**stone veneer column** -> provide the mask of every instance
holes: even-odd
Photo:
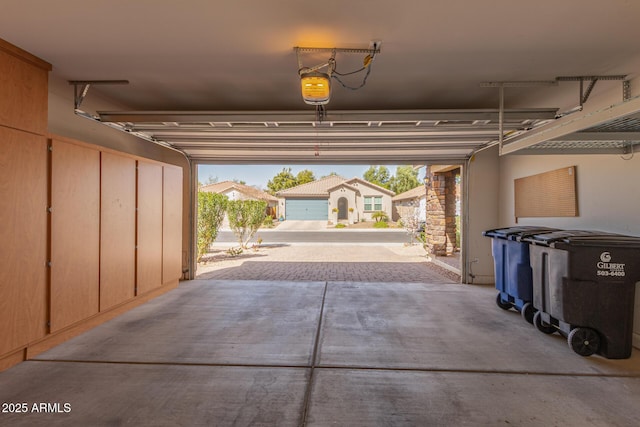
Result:
[[[446,254],[445,211],[445,181],[441,174],[435,174],[431,176],[427,191],[427,216],[426,227],[427,247],[430,254],[438,256]]]
[[[453,254],[455,250],[456,238],[456,194],[457,190],[456,181],[456,175],[458,170],[454,170],[443,174],[445,179],[445,220],[446,248],[446,255],[448,256]]]
[[[453,254],[455,250],[456,230],[455,215],[456,217],[456,171],[448,171],[450,172],[436,173],[431,175],[429,184],[427,190],[427,225],[426,227],[427,245],[430,254],[437,256],[448,256]]]

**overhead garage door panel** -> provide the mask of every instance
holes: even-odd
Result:
[[[286,220],[328,220],[328,200],[318,199],[293,199],[288,201],[287,199],[285,208],[286,212]]]

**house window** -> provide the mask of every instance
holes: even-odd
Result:
[[[382,197],[380,196],[378,197],[364,197],[364,210],[367,211],[374,211],[372,210],[378,211],[382,210]]]
[[[383,210],[382,209],[382,197],[374,197],[374,210],[379,211]]]

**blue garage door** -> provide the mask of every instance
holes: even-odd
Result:
[[[324,199],[292,199],[290,200],[286,200],[286,220],[328,220],[328,200]]]

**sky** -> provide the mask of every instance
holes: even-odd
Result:
[[[295,175],[301,170],[308,169],[312,171],[316,179],[320,178],[334,172],[348,179],[356,177],[361,178],[370,165],[320,165],[316,164],[312,165],[281,165],[198,165],[198,181],[204,183],[208,181],[209,177],[213,178],[217,178],[217,182],[229,180],[236,180],[245,181],[247,185],[255,186],[266,191],[267,182],[280,172],[285,168],[291,168],[291,172]],[[391,175],[395,175],[397,165],[385,165],[389,170]],[[418,176],[419,180],[424,177],[424,168],[421,168]]]

